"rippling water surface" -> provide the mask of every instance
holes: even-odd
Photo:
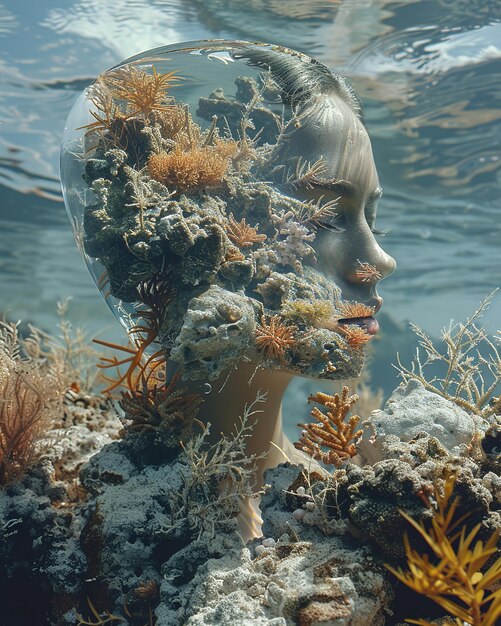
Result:
[[[398,261],[398,271],[380,286],[386,310],[397,321],[409,319],[436,333],[451,316],[460,319],[473,310],[481,298],[501,284],[500,156],[501,118],[501,3],[496,0],[442,0],[390,2],[383,0],[37,0],[11,0],[0,4],[0,308],[51,328],[55,322],[55,300],[68,295],[74,296],[73,318],[87,323],[92,332],[104,326],[119,334],[110,312],[100,299],[75,247],[62,202],[58,178],[58,152],[64,120],[77,94],[101,72],[132,54],[168,43],[214,37],[273,41],[307,52],[350,78],[365,103],[365,114],[384,191],[379,208],[379,229],[389,230],[381,243]],[[498,298],[488,316],[501,327],[501,303]]]

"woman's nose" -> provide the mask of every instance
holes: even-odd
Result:
[[[346,277],[347,282],[357,284],[374,284],[385,278],[394,272],[396,265],[395,259],[388,254],[374,241],[374,245],[370,249],[366,249],[362,258],[357,258]]]

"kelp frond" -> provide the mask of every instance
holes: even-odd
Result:
[[[327,409],[325,413],[317,407],[312,408],[311,415],[320,423],[298,424],[303,430],[299,441],[294,443],[295,448],[328,465],[339,466],[357,453],[356,444],[363,434],[363,429],[356,429],[361,417],[353,414],[346,422],[345,419],[358,399],[358,395],[350,395],[348,386],[343,386],[341,394],[332,395],[320,392],[308,398],[308,402],[316,402]],[[327,448],[326,452],[321,448]]]
[[[415,324],[410,324],[419,339],[419,345],[425,352],[424,362],[418,347],[413,363],[409,368],[404,366],[397,355],[397,369],[405,383],[411,379],[418,379],[425,388],[451,401],[471,413],[487,418],[500,410],[499,400],[493,396],[499,389],[501,381],[501,356],[498,349],[487,335],[485,328],[476,324],[490,304],[494,293],[483,300],[477,310],[463,323],[451,322],[448,328],[443,329],[441,337],[444,348],[437,347],[426,333]],[[445,368],[445,375],[428,376],[426,370],[429,365],[441,363]]]
[[[399,580],[415,591],[431,599],[440,606],[462,626],[463,622],[473,626],[497,626],[501,617],[501,557],[494,561],[487,570],[481,571],[494,554],[499,553],[497,546],[499,535],[498,531],[494,532],[485,543],[477,537],[480,527],[479,523],[469,531],[463,523],[468,514],[457,517],[458,497],[451,501],[456,477],[453,473],[446,476],[443,492],[435,484],[434,493],[437,505],[429,528],[421,521],[417,521],[403,511],[399,511],[403,516],[423,538],[428,546],[430,552],[421,554],[411,546],[408,536],[404,536],[404,544],[409,570],[405,571],[385,565]],[[424,619],[414,620],[408,619],[407,622],[424,626],[431,626],[430,622]]]
[[[119,358],[115,355],[111,357],[102,357],[98,367],[102,369],[116,369],[118,377],[114,378],[103,376],[104,380],[111,384],[103,391],[107,393],[119,387],[124,387],[130,391],[135,392],[145,386],[149,388],[163,384],[163,367],[167,361],[163,350],[157,350],[148,355],[148,350],[156,340],[167,307],[174,296],[174,290],[170,283],[164,278],[155,277],[143,283],[138,290],[138,296],[140,301],[148,306],[148,309],[142,309],[133,315],[137,322],[129,327],[128,332],[131,346],[123,346],[102,340],[94,339],[95,343],[119,351],[128,355],[123,358]],[[122,373],[119,368],[126,366],[126,370]]]

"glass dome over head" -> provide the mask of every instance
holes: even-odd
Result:
[[[178,364],[185,378],[212,380],[241,361],[318,378],[345,378],[359,374],[366,345],[379,328],[373,316],[383,303],[375,291],[377,283],[394,270],[394,261],[377,244],[373,233],[377,203],[381,193],[369,138],[363,123],[359,101],[344,80],[310,57],[279,46],[236,41],[199,41],[147,51],[102,74],[78,99],[68,119],[62,151],[61,171],[65,201],[82,253],[101,293],[144,356],[150,348],[151,368],[160,353]]]

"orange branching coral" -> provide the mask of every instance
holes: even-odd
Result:
[[[148,167],[151,178],[160,182],[170,189],[175,189],[179,194],[199,188],[214,186],[221,183],[227,172],[233,147],[234,142],[228,141],[221,141],[213,146],[194,147],[186,151],[176,147],[172,152],[160,152],[149,157]]]
[[[345,418],[358,399],[357,395],[349,396],[349,387],[343,386],[341,395],[336,393],[334,396],[320,392],[308,398],[308,402],[316,402],[324,406],[327,410],[325,414],[317,407],[312,408],[311,415],[321,423],[298,424],[303,430],[300,440],[294,443],[295,448],[307,453],[313,458],[337,467],[357,453],[356,444],[363,434],[363,429],[356,429],[361,417],[353,414],[345,423]],[[328,451],[323,451],[320,447],[325,447]]]
[[[258,234],[257,227],[252,227],[246,223],[245,218],[238,222],[234,219],[234,215],[230,213],[228,222],[226,226],[228,237],[240,248],[251,247],[254,243],[258,243],[266,240],[266,234]]]
[[[104,376],[104,380],[111,384],[103,391],[108,392],[125,385],[130,391],[136,391],[143,386],[154,387],[162,383],[163,379],[160,373],[160,369],[166,362],[166,357],[162,350],[158,350],[148,355],[148,349],[156,339],[168,305],[174,296],[174,288],[164,280],[154,278],[140,285],[139,292],[139,300],[148,306],[149,310],[138,311],[134,316],[140,321],[129,328],[128,332],[132,345],[127,347],[94,338],[95,343],[126,353],[128,356],[122,359],[115,356],[111,357],[101,357],[101,363],[97,365],[102,369],[117,369],[118,375],[116,379]],[[128,367],[122,375],[119,369],[124,366]]]
[[[349,347],[355,349],[360,349],[372,339],[373,335],[370,335],[365,329],[353,324],[351,325],[338,325],[337,332],[341,333]]]
[[[374,308],[366,305],[362,303],[356,302],[345,301],[337,303],[336,307],[339,312],[339,318],[344,319],[364,317],[368,317],[374,315]]]
[[[476,538],[480,529],[480,523],[468,531],[463,522],[468,515],[456,516],[459,499],[451,500],[456,477],[452,472],[445,479],[442,492],[436,483],[434,490],[437,505],[431,522],[431,528],[427,528],[423,522],[415,520],[403,511],[399,511],[426,542],[429,548],[429,553],[423,554],[412,548],[408,536],[404,536],[404,545],[409,567],[408,572],[385,565],[398,579],[415,591],[430,598],[456,619],[452,623],[461,626],[465,623],[475,626],[497,626],[501,617],[501,557],[494,561],[486,571],[481,571],[494,554],[499,553],[497,546],[500,533],[494,532],[486,542]],[[407,622],[424,626],[432,626],[431,622],[423,619],[413,620]]]
[[[356,277],[363,282],[371,283],[382,279],[382,275],[376,267],[366,262],[358,261],[359,266],[355,272]]]
[[[261,324],[258,324],[255,331],[256,335],[256,342],[258,349],[262,352],[266,359],[276,359],[283,363],[285,360],[285,350],[295,345],[296,341],[294,337],[297,327],[293,325],[286,325],[278,314],[267,319],[263,316],[261,320]]]
[[[174,71],[159,75],[153,65],[153,75],[131,65],[127,65],[103,76],[103,81],[114,99],[125,101],[129,116],[135,116],[141,114],[147,117],[154,111],[166,111],[173,105],[168,93],[169,88],[180,85],[176,81],[182,78]]]

